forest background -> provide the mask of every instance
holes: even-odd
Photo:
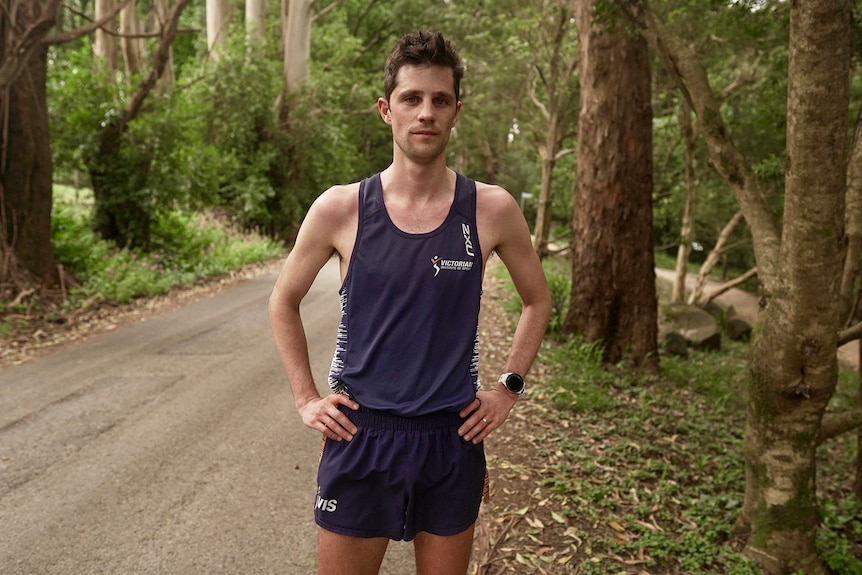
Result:
[[[826,1],[802,8],[780,1],[609,2],[441,0],[427,3],[365,0],[284,1],[4,1],[0,79],[3,116],[0,215],[4,324],[61,294],[65,311],[105,300],[120,302],[279,253],[281,243],[289,244],[308,206],[323,189],[379,171],[391,161],[391,135],[377,116],[375,102],[382,89],[382,61],[401,32],[437,28],[456,41],[468,69],[461,89],[465,112],[449,146],[451,167],[512,191],[534,229],[536,250],[547,259],[557,310],[552,328],[578,355],[580,334],[606,370],[623,367],[646,378],[660,369],[655,329],[657,309],[622,303],[592,305],[598,292],[637,293],[655,302],[654,262],[675,259],[678,279],[669,300],[704,306],[721,291],[684,293],[682,279],[689,268],[762,294],[764,314],[753,335],[744,442],[745,490],[735,522],[747,555],[766,573],[862,572],[859,562],[861,465],[851,488],[830,491],[833,502],[817,500],[816,449],[862,426],[862,408],[851,403],[833,411],[840,378],[834,352],[839,344],[859,337],[856,291],[860,240],[855,132],[861,99],[859,2]],[[646,77],[647,100],[595,119],[588,107],[612,94],[638,94]],[[590,172],[608,172],[608,181],[624,181],[631,165],[645,171],[638,186],[588,185]],[[599,140],[622,141],[616,152],[583,145]],[[583,310],[616,310],[618,317],[576,317]],[[631,126],[646,119],[649,135],[638,138]],[[644,199],[645,188],[648,214],[629,209]],[[610,248],[584,238],[610,236]],[[619,119],[628,111],[640,114],[630,124]],[[854,450],[842,452],[852,470]],[[577,292],[594,283],[593,295]]]

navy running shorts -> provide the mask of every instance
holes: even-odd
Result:
[[[463,422],[457,413],[441,412],[406,418],[363,408],[356,412],[343,406],[342,409],[359,429],[352,442],[324,440],[318,471],[318,491],[315,504],[315,522],[324,529],[339,534],[357,537],[386,537],[393,540],[411,541],[417,533],[422,531],[443,537],[461,533],[475,523],[487,481],[484,447],[463,440],[456,432]]]

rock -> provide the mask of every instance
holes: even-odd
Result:
[[[671,304],[663,307],[660,316],[659,334],[667,346],[669,334],[678,334],[691,348],[716,351],[721,349],[721,335],[717,320],[711,315],[702,309],[684,304]]]
[[[738,341],[742,340],[749,341],[753,327],[752,323],[737,312],[735,307],[731,305],[726,310],[724,332],[731,340]]]
[[[673,331],[669,331],[664,337],[662,346],[665,353],[685,358],[688,358],[688,343],[682,335]]]

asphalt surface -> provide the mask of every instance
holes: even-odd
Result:
[[[168,574],[271,574],[302,575],[316,573],[317,529],[313,522],[316,466],[321,436],[301,424],[272,341],[267,318],[267,301],[275,275],[242,282],[211,297],[19,365],[0,370],[0,575]],[[319,382],[325,382],[338,320],[338,270],[334,260],[323,271],[303,305],[313,369]],[[381,573],[397,575],[413,573],[411,545],[391,544]]]

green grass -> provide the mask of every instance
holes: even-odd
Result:
[[[746,343],[725,341],[720,352],[691,352],[688,358],[661,357],[661,375],[652,377],[615,367],[602,366],[600,346],[558,334],[547,339],[539,360],[551,370],[536,392],[541,403],[556,412],[549,419],[566,420],[567,424],[536,438],[536,445],[557,445],[552,464],[545,467],[543,488],[564,499],[569,529],[584,541],[579,550],[579,573],[594,575],[613,573],[690,574],[757,574],[750,560],[741,554],[742,541],[732,533],[744,496],[743,446],[749,351]],[[862,502],[851,495],[856,443],[855,434],[847,434],[822,446],[818,451],[818,482],[822,519],[816,538],[820,557],[836,575],[862,575]],[[843,370],[831,407],[854,406],[858,377]],[[546,268],[549,274],[560,268]]]
[[[158,216],[153,225],[152,249],[148,252],[118,248],[111,243],[100,239],[91,229],[92,196],[89,191],[58,187],[55,195],[52,219],[52,240],[55,258],[79,285],[71,290],[67,306],[74,308],[86,302],[128,303],[136,298],[162,294],[172,288],[280,256],[284,251],[280,245],[258,234],[237,230],[226,221],[209,214],[174,212]]]

